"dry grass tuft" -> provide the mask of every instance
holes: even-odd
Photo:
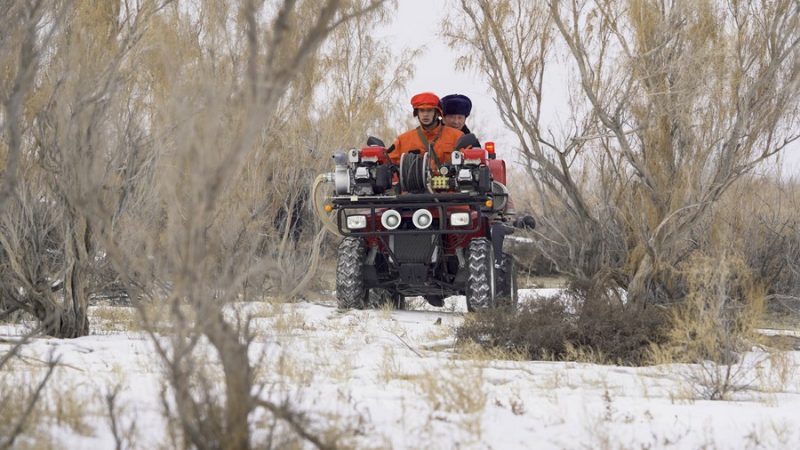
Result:
[[[457,352],[454,356],[459,359],[472,361],[478,363],[478,366],[485,367],[487,363],[498,360],[515,361],[523,361],[528,359],[526,354],[516,349],[511,349],[499,347],[485,347],[472,340],[460,341],[456,347]]]
[[[86,395],[87,390],[77,385],[66,385],[53,383],[49,388],[43,402],[43,415],[53,421],[60,426],[66,426],[81,436],[92,436],[95,430],[93,417],[99,416],[100,411],[96,410],[93,400],[94,395]]]
[[[91,309],[90,316],[92,332],[96,334],[108,334],[117,332],[134,331],[138,331],[142,330],[141,322],[138,314],[135,308],[119,306],[98,306]]]
[[[50,429],[54,426],[66,428],[81,436],[91,436],[95,433],[94,418],[100,413],[94,406],[95,395],[87,395],[87,386],[53,383],[41,384],[41,379],[46,376],[47,368],[32,368],[25,363],[26,368],[11,364],[5,366],[11,371],[0,372],[0,399],[2,403],[0,410],[0,448],[7,443],[7,439],[16,434],[12,447],[23,449],[59,448]],[[15,374],[24,371],[34,375],[21,379]],[[27,415],[22,414],[30,408]]]
[[[488,395],[484,388],[485,377],[482,368],[469,364],[463,364],[456,361],[451,361],[443,369],[427,370],[418,378],[416,386],[418,391],[431,407],[432,418],[437,420],[454,421],[472,436],[479,439],[482,433],[482,414],[485,409],[488,399]]]
[[[33,381],[21,382],[9,373],[0,373],[0,398],[4,402],[0,410],[0,444],[5,444],[14,432],[14,428],[20,418],[20,414],[28,407],[36,385]],[[34,406],[30,416],[22,425],[18,433],[17,444],[24,448],[38,448],[37,437],[42,438],[42,433],[37,429],[42,411],[41,401]],[[6,366],[10,368],[11,364]]]

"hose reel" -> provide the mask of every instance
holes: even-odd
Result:
[[[399,180],[400,182],[401,191],[412,193],[423,193],[427,191],[428,187],[428,182],[430,175],[430,168],[428,158],[428,154],[421,155],[417,153],[405,153],[401,155]]]

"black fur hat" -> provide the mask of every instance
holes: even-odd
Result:
[[[454,114],[459,114],[467,117],[470,115],[472,104],[471,100],[466,95],[456,94],[452,94],[444,97],[441,100],[443,111],[443,115]]]

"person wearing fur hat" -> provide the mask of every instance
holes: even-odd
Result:
[[[441,100],[443,111],[443,118],[445,125],[459,130],[468,135],[470,131],[465,123],[466,119],[470,114],[472,106],[472,102],[467,96],[460,94],[453,94],[443,97]]]
[[[441,121],[442,112],[439,97],[429,91],[414,95],[411,99],[411,105],[413,109],[413,115],[419,120],[419,126],[398,136],[394,143],[390,148],[389,156],[393,163],[399,164],[402,154],[417,150],[421,153],[426,153],[430,147],[438,160],[431,163],[438,165],[450,162],[450,155],[455,148],[456,142],[464,133],[446,126]]]

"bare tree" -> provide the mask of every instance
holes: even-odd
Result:
[[[252,443],[250,417],[255,410],[267,411],[312,445],[326,447],[302,417],[285,404],[260,396],[248,351],[253,338],[247,317],[230,306],[245,296],[248,280],[258,280],[253,296],[281,291],[296,295],[292,280],[281,281],[279,265],[304,266],[286,239],[288,224],[279,228],[280,237],[275,240],[275,218],[281,205],[288,211],[316,167],[329,161],[316,146],[334,145],[334,126],[323,140],[294,139],[328,120],[313,114],[321,109],[313,96],[325,77],[307,77],[304,70],[323,60],[325,40],[355,20],[363,28],[385,13],[384,1],[245,1],[228,3],[197,1],[192,15],[170,0],[95,4],[77,0],[63,17],[41,64],[41,74],[24,113],[17,116],[25,131],[22,151],[26,180],[15,209],[4,210],[3,248],[8,255],[9,278],[3,278],[3,290],[20,293],[14,305],[36,314],[52,335],[69,337],[87,334],[88,281],[101,261],[109,261],[136,303],[163,363],[168,384],[164,403],[179,425],[182,444],[205,448],[248,448]],[[382,94],[371,80],[354,88],[350,96]],[[45,263],[48,249],[56,249],[53,262]],[[354,125],[342,140],[358,134]],[[205,369],[210,348],[214,364]],[[35,240],[21,233],[36,231]],[[214,387],[221,378],[223,390]],[[45,310],[40,316],[37,300]],[[151,314],[151,304],[160,314]]]
[[[477,68],[488,78],[502,120],[518,140],[523,167],[537,189],[539,204],[534,206],[539,212],[540,230],[537,245],[559,271],[581,277],[591,276],[620,258],[620,253],[624,253],[613,210],[598,208],[592,202],[594,194],[588,189],[586,176],[590,141],[598,138],[593,113],[575,107],[562,133],[556,133],[548,127],[553,125],[543,113],[543,106],[547,100],[545,85],[546,66],[553,62],[556,34],[549,12],[542,4],[513,0],[497,2],[462,0],[460,12],[448,20],[444,32],[451,46],[465,50],[459,61],[460,68]],[[618,180],[612,179],[603,195],[606,199],[616,186]]]
[[[25,121],[26,106],[31,99],[35,82],[40,73],[42,54],[52,42],[52,38],[59,28],[58,18],[62,18],[65,10],[51,7],[44,1],[8,1],[0,5],[5,12],[0,21],[0,27],[3,31],[0,41],[0,65],[5,68],[0,78],[0,192],[0,211],[3,215],[0,235],[0,289],[4,294],[0,299],[0,313],[4,316],[22,308],[39,317],[45,317],[48,301],[32,300],[42,295],[49,299],[51,277],[57,274],[45,252],[53,252],[52,225],[45,206],[38,204],[40,191],[32,185],[24,186],[20,195],[14,195],[20,172],[29,170],[25,163],[25,153],[28,148],[30,122]],[[32,170],[33,179],[37,176]]]
[[[453,43],[470,49],[469,60],[490,78],[504,121],[518,134],[529,173],[549,190],[540,197],[556,196],[587,234],[618,245],[599,261],[622,270],[621,282],[636,299],[648,299],[680,296],[677,268],[697,247],[690,236],[708,229],[708,214],[721,195],[738,179],[800,137],[797,132],[800,69],[800,4],[791,0],[760,2],[617,1],[613,0],[552,2],[546,7],[513,1],[495,3],[463,0],[462,10],[475,34],[449,32]],[[565,48],[578,79],[570,127],[560,142],[541,130],[542,82],[548,57],[555,48]],[[586,179],[602,187],[599,195],[589,192]],[[603,246],[587,245],[593,255],[602,254]],[[562,240],[570,255],[576,252],[571,240]],[[589,265],[581,272],[590,274],[603,266]]]
[[[176,46],[198,49],[177,57],[167,53],[147,64],[154,69],[166,64],[167,83],[149,86],[145,89],[166,89],[165,95],[155,100],[153,111],[157,118],[152,124],[153,148],[160,152],[154,169],[152,191],[139,191],[136,203],[143,204],[156,229],[127,243],[142,252],[138,253],[115,244],[112,233],[102,242],[131,286],[150,286],[142,293],[153,302],[164,303],[172,330],[170,342],[161,342],[155,334],[161,318],[141,312],[166,368],[175,414],[186,442],[199,448],[247,448],[251,445],[250,414],[263,407],[288,424],[306,440],[323,447],[287,407],[279,407],[258,396],[248,350],[252,341],[248,317],[235,314],[226,306],[238,301],[248,279],[274,280],[270,274],[277,264],[298,265],[298,261],[285,260],[288,228],[284,226],[280,240],[262,239],[274,223],[275,204],[293,209],[286,199],[296,198],[298,184],[307,170],[297,166],[308,160],[283,126],[286,120],[303,120],[306,116],[293,114],[294,101],[301,105],[308,94],[300,70],[313,60],[329,35],[348,21],[383,7],[380,1],[353,4],[331,0],[323,3],[286,1],[273,5],[275,13],[264,20],[261,3],[246,1],[232,8],[213,3],[203,4],[195,24],[174,9],[162,15]],[[224,381],[224,391],[218,394],[213,387],[215,375],[204,370],[203,342],[211,345]],[[154,272],[156,281],[169,288],[165,291],[152,289],[152,282],[136,276]],[[132,208],[120,219],[135,224]],[[228,48],[215,45],[221,42],[230,43]],[[201,30],[198,34],[186,32],[193,28]],[[190,66],[191,76],[182,76]]]
[[[162,303],[171,331],[169,342],[160,341],[156,333],[164,316],[153,316],[144,308],[140,310],[164,364],[169,385],[169,411],[178,420],[184,441],[200,448],[247,448],[251,445],[250,414],[264,407],[314,445],[320,445],[297,415],[258,396],[248,351],[253,338],[246,315],[240,316],[228,307],[242,296],[247,280],[281,281],[270,273],[279,264],[303,264],[286,259],[288,227],[283,226],[280,240],[264,239],[274,224],[275,205],[292,207],[285,199],[294,197],[307,169],[292,166],[307,161],[283,126],[287,117],[279,115],[286,110],[295,121],[308,116],[291,114],[294,100],[301,104],[309,93],[303,91],[302,68],[315,59],[323,42],[341,24],[382,7],[382,2],[359,3],[354,6],[333,0],[324,3],[287,1],[272,5],[274,13],[265,21],[262,4],[245,1],[235,7],[203,2],[196,18],[182,16],[179,10],[170,8],[157,17],[164,23],[158,34],[144,34],[142,42],[167,40],[176,47],[195,50],[176,54],[166,47],[153,59],[146,51],[134,54],[139,68],[166,75],[156,83],[146,78],[139,87],[145,92],[161,89],[162,95],[143,106],[153,117],[147,134],[153,139],[142,143],[146,153],[155,152],[153,169],[144,176],[153,184],[133,192],[128,205],[117,217],[118,223],[103,222],[102,207],[87,209],[102,225],[97,227],[101,242],[130,287],[153,303]],[[222,392],[215,389],[216,369],[205,370],[205,343],[210,344],[224,384]],[[137,233],[122,242],[116,240],[115,226],[135,227],[147,224],[145,233]]]
[[[124,74],[119,68],[138,39],[147,20],[157,8],[139,10],[142,14],[120,23],[120,4],[111,2],[97,8],[89,2],[54,2],[43,15],[50,21],[46,57],[39,60],[41,74],[35,91],[29,97],[25,112],[14,119],[26,125],[25,146],[22,151],[34,190],[25,199],[34,204],[22,205],[22,209],[39,210],[43,207],[53,211],[49,219],[58,218],[42,230],[59,234],[58,267],[44,278],[58,292],[48,294],[45,289],[25,290],[31,301],[29,309],[45,326],[44,333],[60,337],[74,337],[88,334],[89,326],[86,314],[90,295],[89,282],[98,258],[94,229],[102,224],[92,219],[89,208],[110,209],[114,200],[108,193],[119,184],[119,159],[123,153],[113,151],[113,144],[122,142],[131,137],[125,130],[118,132],[110,126],[112,114],[121,111],[113,109],[124,102],[125,91],[120,88]],[[27,260],[30,265],[18,266],[18,273],[40,268],[29,254],[16,254],[9,245],[4,249],[11,260]],[[118,125],[130,117],[120,113]],[[10,244],[16,242],[12,233],[6,241]],[[12,222],[5,230],[14,230]]]
[[[0,21],[0,29],[4,30],[0,39],[0,63],[7,69],[0,78],[0,121],[2,121],[2,140],[0,140],[0,155],[4,159],[2,183],[0,183],[0,210],[12,192],[17,180],[17,172],[22,151],[24,123],[21,119],[26,99],[30,92],[39,68],[41,47],[47,44],[47,39],[42,43],[36,42],[42,40],[39,31],[47,9],[43,1],[9,1],[0,5],[5,12]]]
[[[686,240],[732,183],[800,136],[796,128],[800,81],[800,4],[792,0],[760,3],[730,1],[720,6],[713,2],[632,2],[628,7],[610,1],[597,3],[598,24],[594,37],[579,30],[584,10],[579,2],[573,2],[565,15],[556,3],[551,3],[554,20],[578,67],[583,92],[604,130],[612,134],[623,158],[634,178],[627,217],[639,226],[635,232],[636,246],[645,250],[638,261],[631,261],[632,277],[629,288],[635,298],[646,298],[651,284],[669,285],[670,268],[677,266],[691,249]],[[604,63],[592,58],[590,40],[613,43],[629,69],[614,82],[604,83]]]

